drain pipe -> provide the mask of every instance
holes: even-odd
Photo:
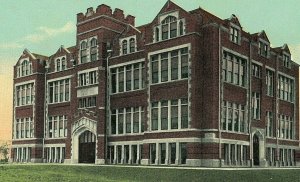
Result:
[[[249,45],[249,54],[248,71],[248,78],[250,79],[247,79],[249,83],[248,84],[249,87],[248,92],[248,112],[248,124],[249,142],[249,147],[250,167],[253,167],[253,152],[252,131],[251,126],[252,120],[251,105],[252,97],[251,80],[252,80],[251,69],[252,51],[252,41],[250,38]]]
[[[221,85],[223,88],[222,80],[220,72],[222,71],[221,69],[222,61],[223,61],[221,57],[222,53],[221,55],[221,25],[219,25],[218,30],[219,42],[218,40],[219,48],[219,70],[218,74],[219,80],[219,105],[218,110],[219,108],[218,117],[218,127],[219,149],[219,166],[222,167],[222,153],[221,155],[222,150],[221,139],[221,111],[223,110],[219,109],[222,107],[221,90]]]
[[[109,131],[107,127],[109,125],[110,119],[110,95],[109,78],[110,74],[109,66],[108,62],[111,57],[112,51],[110,48],[108,51],[107,49],[107,54],[108,54],[106,58],[106,120],[104,128],[105,128],[105,148],[104,155],[105,161],[107,160],[107,156],[108,142],[108,136]]]

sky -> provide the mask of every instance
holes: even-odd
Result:
[[[0,0],[1,7],[0,16],[0,98],[0,142],[11,138],[12,104],[12,74],[13,66],[26,47],[32,52],[48,56],[54,53],[62,44],[66,47],[75,45],[76,37],[76,14],[81,12],[85,13],[87,8],[92,7],[95,9],[99,4],[107,4],[113,9],[118,8],[124,10],[125,16],[129,14],[136,17],[136,26],[142,25],[151,22],[166,2],[168,0],[20,0],[16,1],[4,0]],[[292,53],[292,59],[300,64],[300,13],[299,8],[300,4],[300,0],[205,0],[172,0],[184,9],[189,11],[200,7],[223,19],[229,18],[233,13],[237,16],[244,30],[251,33],[265,31],[271,43],[271,47],[277,47],[287,43]]]

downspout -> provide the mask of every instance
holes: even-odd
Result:
[[[219,42],[218,40],[219,48],[219,64],[218,62],[219,68],[218,76],[219,78],[219,105],[218,110],[219,108],[218,117],[218,129],[219,147],[219,166],[222,167],[222,156],[221,151],[222,153],[221,136],[221,114],[222,100],[221,95],[222,97],[223,91],[221,94],[221,86],[223,89],[223,82],[220,74],[222,70],[221,69],[222,62],[221,53],[221,25],[219,25],[218,30]]]
[[[247,69],[248,77],[250,79],[247,79],[249,83],[248,84],[248,112],[248,124],[249,142],[250,142],[249,145],[250,163],[250,167],[253,167],[253,151],[252,130],[251,128],[252,118],[251,106],[252,102],[252,90],[251,85],[252,87],[251,81],[252,79],[251,72],[250,68],[251,69],[252,51],[252,41],[250,37],[249,46],[249,54],[248,71]]]
[[[109,129],[107,128],[108,124],[110,121],[110,95],[109,78],[110,74],[108,73],[110,72],[109,68],[109,64],[108,63],[110,57],[111,59],[111,50],[107,50],[108,55],[106,59],[106,122],[104,123],[105,133],[105,148],[104,157],[106,162],[107,157],[108,141],[108,137]]]
[[[275,120],[276,134],[275,132],[276,138],[276,150],[277,154],[276,159],[277,160],[279,165],[278,167],[279,167],[281,163],[280,163],[279,159],[280,155],[279,142],[278,136],[279,138],[279,131],[278,129],[280,125],[280,121],[279,120],[280,118],[278,117],[279,111],[279,103],[278,99],[279,95],[279,92],[277,88],[278,82],[278,55],[276,55],[276,62],[275,66],[276,64],[275,75],[275,82],[276,84],[274,85],[275,95],[274,93],[275,97],[275,99],[276,103],[275,101],[276,106],[275,115]]]
[[[45,156],[45,145],[46,129],[46,122],[47,116],[46,118],[47,108],[46,110],[47,104],[47,78],[48,66],[46,62],[45,70],[46,68],[45,72],[44,85],[45,90],[44,93],[45,94],[44,97],[44,125],[42,143],[43,148],[42,149],[42,160],[44,164],[45,160],[44,162]]]

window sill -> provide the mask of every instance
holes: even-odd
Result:
[[[34,105],[35,104],[29,104],[27,105],[15,106],[15,108],[30,107]]]
[[[140,133],[133,133],[119,134],[113,134],[107,135],[110,137],[117,137],[130,136],[137,136],[144,135],[144,132]]]
[[[233,131],[221,130],[222,133],[226,133],[237,134],[245,135],[249,135],[249,133],[245,132],[237,132]]]
[[[145,88],[143,88],[141,89],[133,90],[121,92],[113,93],[110,94],[111,96],[121,94],[132,93],[133,92],[145,90]]]
[[[67,137],[62,137],[48,138],[48,137],[44,139],[46,140],[54,140],[67,139]]]
[[[150,86],[158,85],[163,84],[172,83],[176,82],[185,81],[189,79],[189,78],[190,77],[176,80],[172,80],[164,82],[154,83],[150,83]]]
[[[74,87],[77,89],[82,89],[91,87],[98,86],[99,83],[96,83],[87,85],[81,86]]]
[[[233,83],[222,80],[223,82],[228,84],[234,86],[245,89],[247,89],[247,87],[246,86],[238,85],[237,85]]]
[[[47,103],[47,105],[51,105],[60,104],[69,103],[71,101],[65,101],[63,102],[59,102],[51,103]]]
[[[147,131],[143,132],[148,134],[151,133],[166,133],[179,132],[190,131],[194,131],[194,129],[190,128],[186,128],[184,129],[173,129],[161,130],[157,130]]]
[[[293,103],[295,102],[286,100],[279,98],[277,98],[281,101],[283,101],[291,104],[295,104]]]
[[[22,138],[20,139],[12,139],[12,141],[19,141],[32,140],[36,140],[38,138]]]

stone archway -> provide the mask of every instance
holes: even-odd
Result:
[[[84,136],[85,131],[86,132],[89,132],[95,136],[95,157],[94,164],[96,159],[97,161],[97,122],[88,118],[84,117],[81,118],[72,124],[72,140],[71,153],[71,157],[72,163],[78,163],[83,161],[79,161],[80,143],[80,136]]]
[[[95,163],[96,143],[96,137],[93,133],[88,130],[84,131],[79,137],[79,152],[78,157],[79,161],[77,162],[82,163]]]
[[[265,145],[264,136],[261,132],[260,130],[257,130],[253,133],[252,138],[252,153],[253,165],[256,166],[261,166],[261,167],[265,166]]]

